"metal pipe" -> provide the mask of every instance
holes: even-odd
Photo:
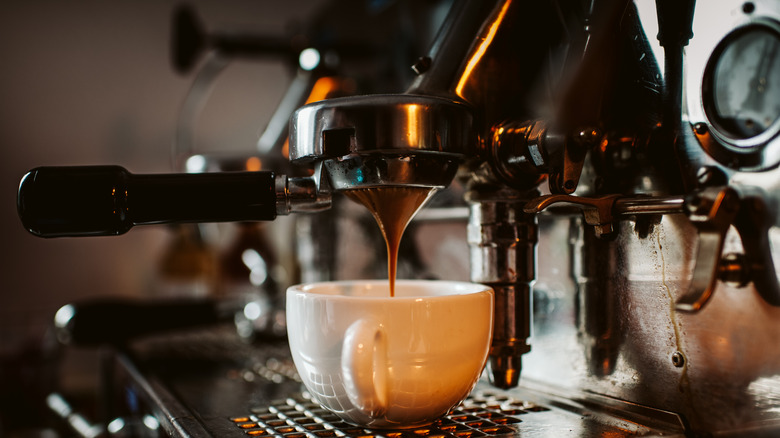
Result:
[[[427,57],[421,58],[413,68],[419,74],[407,90],[407,94],[437,95],[448,94],[453,89],[462,72],[465,60],[469,60],[469,55],[475,42],[475,37],[487,21],[506,0],[493,2],[479,1],[461,1],[453,5],[430,49]]]

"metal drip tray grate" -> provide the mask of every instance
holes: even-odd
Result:
[[[152,386],[127,357],[122,362],[135,382],[152,403],[164,403],[165,412],[173,412],[170,417],[164,418],[173,436],[201,436],[297,438],[460,438],[523,437],[550,438],[595,436],[624,437],[682,437],[682,422],[676,414],[587,394],[557,395],[527,380],[520,387],[505,391],[493,387],[482,379],[468,398],[447,415],[428,427],[402,430],[373,430],[350,425],[321,407],[306,393],[300,393],[302,387],[285,342],[264,343],[261,348],[235,339],[235,332],[227,330],[221,334],[212,330],[205,334],[192,333],[147,340],[135,345],[134,359],[143,362],[147,374],[155,379]],[[773,386],[766,382],[751,388],[756,393],[772,392]],[[186,363],[186,367],[171,367],[172,363]]]
[[[292,438],[317,438],[338,437],[361,438],[408,438],[417,437],[440,438],[463,438],[514,435],[518,433],[518,423],[523,422],[518,416],[536,412],[550,411],[549,409],[533,403],[487,392],[474,392],[471,396],[447,415],[430,426],[395,431],[367,429],[348,424],[335,415],[324,409],[304,395],[275,402],[270,406],[251,410],[251,414],[230,418],[237,428],[243,429],[247,435]]]

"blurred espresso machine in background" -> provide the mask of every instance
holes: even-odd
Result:
[[[492,435],[579,436],[776,436],[780,431],[780,288],[777,278],[780,236],[780,4],[772,0],[738,1],[649,0],[501,1],[420,2],[410,13],[411,38],[380,41],[351,34],[347,44],[329,44],[326,38],[284,48],[284,54],[300,55],[301,69],[255,151],[265,167],[250,173],[243,157],[234,168],[225,157],[197,154],[183,146],[174,156],[180,175],[135,175],[117,167],[34,168],[21,182],[18,208],[27,230],[44,237],[120,234],[144,224],[269,220],[294,212],[296,282],[385,276],[384,244],[368,213],[343,199],[343,191],[367,187],[433,187],[441,190],[411,224],[401,249],[399,277],[467,279],[493,286],[496,299],[494,335],[484,381],[462,412],[476,415],[494,404],[510,419]],[[247,36],[202,34],[189,11],[178,18],[190,45],[177,50],[177,65],[187,70],[203,51],[230,56],[279,51],[281,46]],[[211,434],[244,433],[240,428],[219,427],[211,414],[195,413]],[[430,36],[431,46],[410,68],[398,62]],[[349,4],[335,5],[329,10],[344,29],[349,29]],[[222,420],[257,429],[261,415]],[[473,421],[462,434],[439,426],[455,436],[484,436]],[[168,410],[170,434],[184,430]],[[266,399],[254,389],[246,407]],[[520,403],[511,417],[510,400],[534,400]],[[437,20],[434,12],[447,9],[446,19]],[[281,304],[272,301],[269,312],[280,312]],[[187,132],[185,105],[181,135]],[[278,398],[281,390],[264,388]]]

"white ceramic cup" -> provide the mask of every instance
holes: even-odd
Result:
[[[371,428],[411,428],[431,423],[442,416],[468,396],[481,375],[491,342],[493,319],[493,295],[491,287],[465,282],[412,280],[397,280],[394,297],[389,297],[388,280],[360,280],[352,281],[315,283],[290,287],[287,292],[287,330],[294,363],[303,382],[315,401],[350,423]]]

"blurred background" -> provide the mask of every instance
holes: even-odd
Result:
[[[0,312],[0,436],[23,433],[30,413],[35,413],[34,385],[46,385],[53,377],[70,393],[90,392],[96,378],[96,350],[72,348],[55,353],[66,357],[54,358],[50,328],[55,311],[67,302],[101,296],[136,297],[152,296],[162,252],[172,237],[164,226],[138,227],[119,237],[40,239],[25,232],[16,214],[16,193],[21,176],[36,166],[117,164],[134,173],[172,172],[171,150],[180,109],[193,81],[194,73],[177,74],[171,66],[171,16],[179,2],[167,0],[119,1],[92,1],[6,0],[0,3],[0,122],[0,240],[2,247]],[[193,136],[195,149],[252,151],[258,139],[296,71],[280,61],[237,61],[231,62],[214,83],[211,96],[196,120]],[[323,2],[312,0],[258,1],[229,0],[217,2],[191,1],[206,27],[244,30],[282,37],[292,35]]]

